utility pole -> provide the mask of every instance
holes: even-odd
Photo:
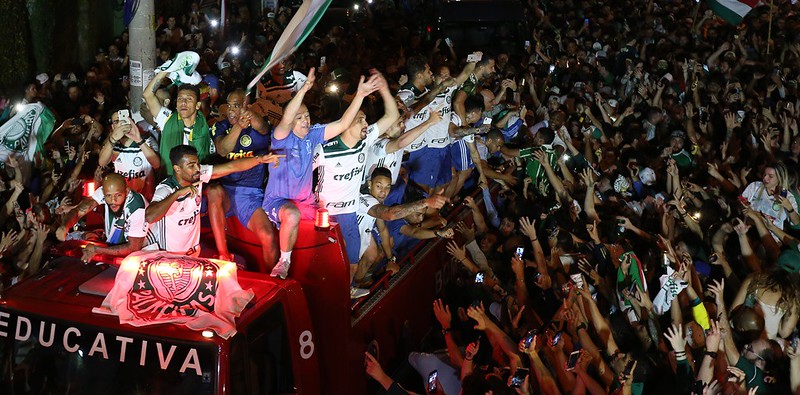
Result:
[[[129,44],[128,49],[130,73],[130,85],[129,100],[132,112],[139,112],[142,101],[143,90],[154,76],[156,52],[155,47],[155,13],[154,0],[139,0],[137,9],[129,26]]]

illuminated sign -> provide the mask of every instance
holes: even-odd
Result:
[[[122,363],[137,363],[141,366],[157,364],[162,371],[175,370],[179,373],[192,373],[202,377],[201,359],[196,348],[165,343],[159,341],[139,339],[132,337],[105,333],[88,328],[80,328],[66,324],[61,324],[0,311],[0,338],[11,338],[19,343],[36,342],[43,348],[59,348],[71,353],[77,353],[82,356],[118,361]]]

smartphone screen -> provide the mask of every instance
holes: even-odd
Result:
[[[491,125],[492,121],[492,118],[490,117],[485,117],[483,121],[483,124],[486,125]]]
[[[524,337],[524,342],[525,348],[530,348],[537,334],[537,330],[529,330],[527,333],[525,339]]]
[[[567,370],[573,370],[577,364],[579,360],[581,351],[579,350],[571,353],[567,361]]]
[[[515,372],[511,379],[510,387],[515,388],[520,388],[524,382],[529,373],[529,369],[525,368],[518,368]]]
[[[475,283],[483,283],[485,275],[484,272],[478,272],[475,277]]]
[[[633,368],[635,361],[632,359],[630,359],[626,364],[624,370],[624,375],[626,376],[630,376],[633,372]]]
[[[436,382],[438,375],[438,370],[434,370],[429,374],[428,379],[428,393],[437,391],[437,387]]]
[[[517,247],[516,251],[515,253],[517,257],[521,258],[524,253],[524,247]]]

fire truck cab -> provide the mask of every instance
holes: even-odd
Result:
[[[118,317],[93,313],[112,286],[117,267],[109,262],[80,262],[80,246],[69,242],[57,246],[51,252],[54,258],[38,273],[0,292],[0,393],[5,394],[237,394],[368,394],[363,354],[372,340],[380,343],[380,361],[384,365],[401,358],[400,343],[417,342],[431,329],[433,317],[429,312],[434,297],[441,289],[448,263],[442,258],[445,243],[422,243],[401,261],[401,272],[376,283],[370,296],[353,304],[349,296],[349,270],[338,225],[318,231],[311,222],[302,222],[289,280],[277,280],[265,274],[238,271],[240,287],[256,294],[235,322],[237,334],[226,340],[209,331],[198,332],[176,323],[137,327],[121,324]],[[254,236],[233,217],[228,224],[230,250],[254,260],[261,254]],[[458,221],[458,211],[449,220]]]

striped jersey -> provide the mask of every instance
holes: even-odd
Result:
[[[200,212],[202,200],[202,191],[203,183],[210,182],[214,166],[200,165],[200,183],[197,188],[198,192],[197,196],[188,196],[180,198],[171,205],[165,216],[151,225],[151,235],[147,237],[150,244],[157,244],[159,249],[179,254],[194,255],[199,254],[200,224]],[[174,176],[169,176],[156,187],[153,199],[153,203],[163,200],[182,187]]]
[[[142,195],[130,189],[119,214],[111,211],[104,198],[104,192],[102,186],[95,190],[91,197],[97,203],[101,205],[105,205],[105,212],[104,221],[106,241],[109,245],[118,245],[127,243],[129,237],[139,237],[143,238],[148,236],[148,225],[145,219],[145,213],[147,206],[147,202]]]
[[[129,188],[137,192],[141,192],[144,188],[148,176],[152,173],[153,169],[150,163],[145,156],[140,146],[133,142],[130,146],[125,146],[118,142],[113,148],[113,152],[116,157],[113,162],[114,172],[123,176]],[[158,154],[158,144],[152,136],[146,139],[146,144],[150,146]]]
[[[381,203],[373,196],[367,193],[368,194],[361,194],[359,200],[357,211],[357,220],[361,244],[360,248],[359,257],[360,258],[369,246],[373,229],[375,228],[376,218],[368,214],[370,209],[374,206]]]
[[[367,181],[371,176],[372,172],[379,167],[384,167],[391,171],[391,180],[392,184],[396,183],[401,169],[404,150],[400,149],[390,153],[385,152],[387,145],[393,140],[389,138],[381,138],[376,140],[373,144],[368,147],[367,154],[367,163],[366,170],[364,174],[363,181]]]
[[[316,147],[314,155],[314,167],[318,169],[318,181],[315,193],[319,206],[325,208],[333,215],[357,212],[359,193],[363,174],[365,170],[367,150],[376,140],[380,132],[377,124],[372,124],[367,129],[367,135],[365,139],[360,141],[353,147],[346,146],[340,135]]]
[[[439,148],[443,148],[448,147],[450,143],[449,130],[450,119],[452,112],[452,98],[458,87],[454,85],[438,95],[426,106],[417,113],[413,114],[411,118],[406,121],[406,131],[411,130],[424,122],[429,118],[431,110],[442,107],[440,111],[442,115],[442,120],[431,126],[421,135],[405,148],[407,152],[411,152],[416,151],[424,147]],[[421,98],[427,91],[421,92],[412,85],[408,84],[398,92],[398,95],[408,107]]]

